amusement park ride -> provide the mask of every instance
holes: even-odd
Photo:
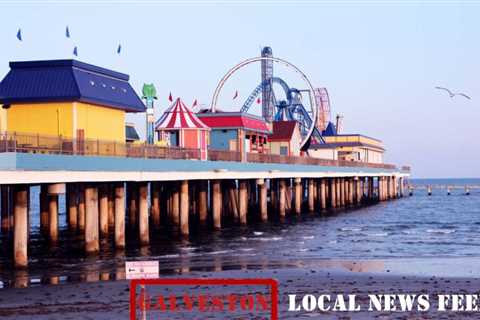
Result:
[[[302,137],[301,146],[302,150],[306,151],[311,144],[320,144],[325,143],[322,134],[330,120],[330,105],[328,93],[326,88],[314,88],[308,78],[301,70],[291,63],[285,60],[273,56],[271,47],[264,47],[261,52],[261,56],[244,60],[229,70],[219,82],[213,96],[210,111],[216,113],[217,101],[224,85],[231,76],[244,67],[253,63],[261,62],[261,83],[257,85],[245,101],[239,111],[247,113],[255,100],[256,102],[261,93],[262,99],[262,117],[264,121],[270,124],[274,121],[297,121],[299,126]],[[290,69],[299,74],[306,85],[307,89],[299,89],[290,87],[286,81],[279,77],[274,76],[273,71],[273,66],[275,62]],[[274,91],[279,87],[283,92],[285,99],[279,100],[280,94]],[[303,95],[307,96],[306,103]]]

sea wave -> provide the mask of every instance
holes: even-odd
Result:
[[[440,234],[448,234],[453,233],[457,230],[451,229],[428,229],[425,231],[429,233]]]
[[[279,241],[283,239],[282,237],[257,237],[259,238],[254,238],[255,240],[264,241]]]
[[[157,258],[161,259],[176,258],[180,257],[180,254],[168,254],[166,255],[162,255]]]
[[[194,247],[181,247],[180,249],[184,251],[194,251],[198,248]]]
[[[361,231],[361,228],[355,227],[343,227],[338,229],[340,231],[352,232],[356,232]]]
[[[224,254],[232,252],[232,250],[220,250],[216,251],[207,252],[204,254],[213,255]]]
[[[389,235],[389,233],[385,232],[381,233],[372,233],[366,234],[367,236],[376,237],[385,237]]]

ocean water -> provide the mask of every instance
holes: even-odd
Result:
[[[417,187],[413,196],[368,206],[320,214],[305,213],[298,217],[291,215],[284,221],[273,218],[267,223],[252,223],[245,227],[226,222],[221,231],[214,231],[207,227],[193,226],[189,239],[183,239],[173,230],[166,227],[151,231],[151,245],[140,249],[137,240],[137,230],[127,229],[127,248],[119,252],[114,249],[112,236],[101,241],[101,251],[98,256],[85,256],[83,249],[82,235],[69,232],[65,223],[65,207],[60,205],[60,240],[54,247],[40,234],[38,224],[38,204],[35,200],[38,190],[32,190],[31,195],[32,210],[29,249],[29,270],[13,271],[11,239],[5,235],[0,236],[0,284],[5,287],[12,286],[19,277],[28,278],[30,284],[70,281],[88,281],[92,279],[123,279],[125,260],[159,260],[162,273],[221,270],[251,268],[269,268],[307,265],[313,261],[409,261],[409,259],[439,261],[451,259],[480,259],[480,179],[424,179],[410,181]],[[433,185],[433,193],[430,197],[422,187],[426,185]],[[457,186],[449,196],[444,189],[447,184]],[[471,186],[470,195],[464,195],[464,185]]]

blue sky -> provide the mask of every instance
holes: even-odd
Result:
[[[362,133],[385,141],[387,162],[412,165],[415,177],[480,177],[480,141],[477,127],[480,120],[478,76],[480,72],[479,28],[480,4],[429,3],[411,2],[380,3],[370,1],[354,5],[349,1],[337,3],[264,1],[259,4],[235,2],[127,2],[121,3],[95,1],[64,4],[60,1],[38,4],[28,1],[13,1],[0,4],[2,15],[0,22],[0,76],[8,73],[8,62],[14,60],[72,58],[73,47],[78,46],[79,60],[95,64],[130,74],[132,84],[139,92],[144,82],[155,83],[159,96],[157,115],[166,107],[169,91],[190,103],[195,99],[208,106],[218,81],[228,69],[241,60],[258,55],[261,45],[271,46],[275,55],[296,64],[316,86],[329,88],[333,114],[340,113],[344,116],[344,132]],[[232,102],[230,97],[236,89],[243,100],[259,82],[259,66],[252,66],[234,78],[225,91],[222,103],[237,106],[242,100]],[[451,98],[433,88],[438,85],[464,91],[473,99]],[[15,37],[18,28],[22,28],[24,41],[20,43]],[[143,116],[130,116],[131,120],[143,126]],[[70,27],[71,39],[64,37],[65,25]],[[123,48],[120,56],[115,52],[119,42]],[[288,70],[278,70],[288,78]],[[292,74],[290,79],[294,84],[296,75]]]

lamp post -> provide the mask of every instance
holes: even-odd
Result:
[[[147,108],[146,113],[146,140],[147,144],[154,144],[154,124],[155,120],[154,115],[154,102],[157,98],[155,85],[151,84],[144,84],[142,90],[142,99],[145,99]]]

